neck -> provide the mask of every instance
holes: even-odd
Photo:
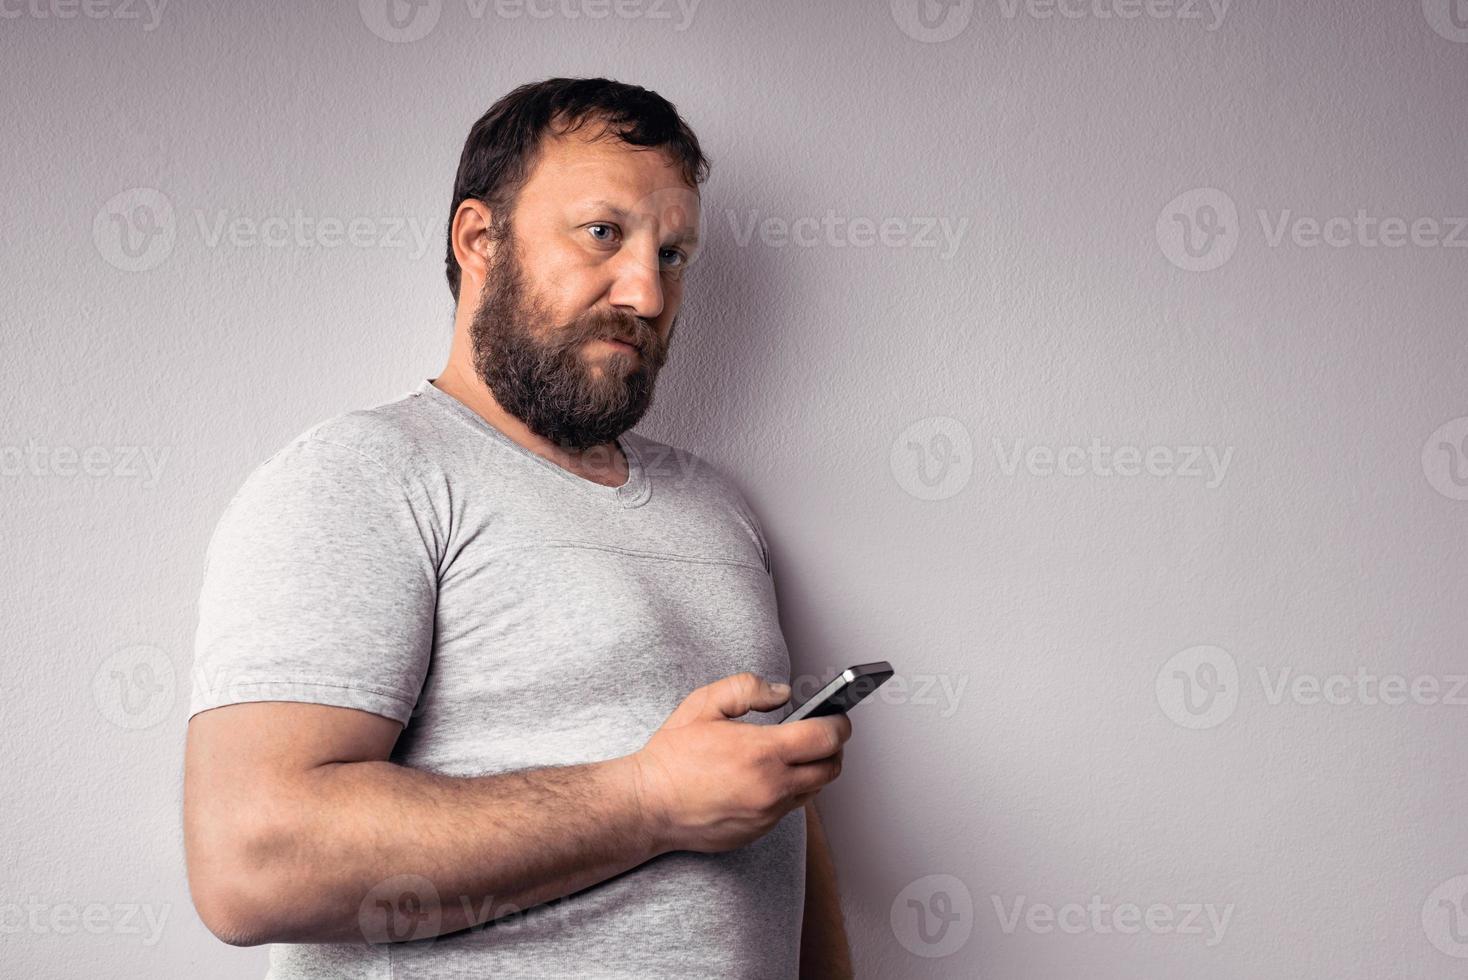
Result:
[[[450,361],[431,383],[440,390],[456,398],[516,443],[540,456],[585,479],[608,486],[619,486],[627,481],[628,464],[618,445],[613,441],[578,451],[568,450],[534,432],[522,420],[503,409],[480,377],[462,361],[451,356]]]

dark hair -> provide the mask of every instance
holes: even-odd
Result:
[[[590,123],[602,123],[613,136],[633,146],[665,148],[689,185],[695,187],[707,178],[709,166],[694,135],[672,104],[658,94],[641,87],[602,78],[557,78],[521,85],[498,100],[471,128],[462,152],[454,186],[447,237],[446,276],[456,302],[459,296],[460,268],[453,251],[452,229],[454,217],[465,198],[483,200],[491,209],[494,231],[505,229],[514,202],[527,181],[537,157],[542,136],[549,131],[562,136]]]

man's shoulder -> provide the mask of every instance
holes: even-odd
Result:
[[[300,434],[297,439],[332,444],[353,450],[391,468],[396,468],[420,455],[424,447],[440,437],[442,432],[433,425],[433,419],[423,409],[418,395],[411,393],[396,399],[370,407],[345,411],[318,422]]]
[[[353,469],[367,468],[384,472],[405,487],[421,483],[425,466],[431,465],[434,458],[433,443],[444,435],[413,392],[371,407],[343,411],[314,423],[281,446],[257,467],[257,475],[275,469],[310,470],[327,477]]]

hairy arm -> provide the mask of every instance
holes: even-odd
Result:
[[[597,763],[464,778],[442,776],[385,762],[402,727],[390,719],[354,709],[290,702],[257,702],[230,705],[199,713],[189,723],[185,760],[184,827],[190,886],[200,916],[215,935],[232,944],[388,941],[425,938],[466,928],[575,892],[642,864],[665,850],[659,827],[642,811],[635,760],[630,756]]]

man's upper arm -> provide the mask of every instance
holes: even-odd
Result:
[[[223,706],[196,714],[188,723],[185,759],[185,820],[196,812],[208,812],[221,819],[243,810],[274,783],[295,777],[324,764],[386,760],[403,726],[388,718],[354,709],[292,702],[249,702]]]
[[[431,653],[437,586],[432,529],[423,523],[428,508],[377,462],[349,447],[306,439],[291,444],[256,470],[229,504],[210,542],[200,600],[184,777],[184,824],[189,877],[196,904],[211,929],[234,922],[238,890],[246,887],[252,863],[250,846],[289,817],[290,782],[322,764],[386,760],[415,706]]]
[[[403,726],[391,719],[355,709],[295,702],[244,702],[203,711],[190,719],[186,736],[183,821],[187,871],[191,894],[202,921],[226,942],[240,940],[249,900],[249,874],[253,869],[252,842],[265,839],[270,825],[289,816],[284,811],[297,796],[290,783],[320,765],[387,759]]]

